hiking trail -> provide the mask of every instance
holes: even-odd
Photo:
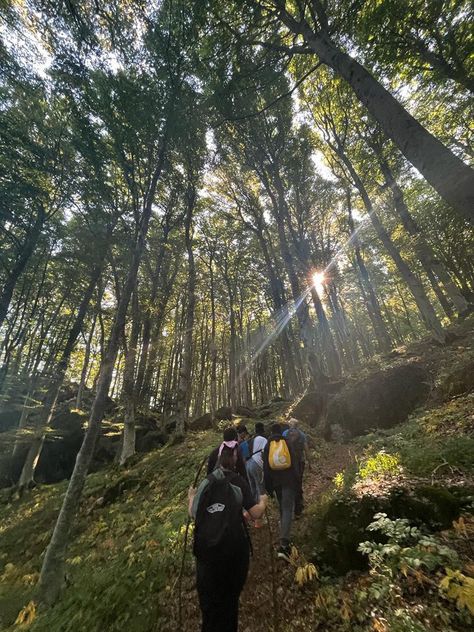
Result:
[[[248,577],[240,599],[239,629],[243,632],[268,632],[273,623],[272,564],[270,554],[268,526],[264,524],[260,529],[250,526],[253,550]],[[272,553],[275,557],[275,568],[278,604],[279,632],[283,632],[291,623],[291,630],[308,630],[308,618],[311,608],[311,602],[305,598],[305,587],[301,588],[295,583],[295,568],[287,562],[276,559],[276,549],[278,545],[278,506],[275,498],[269,502],[268,512],[273,536]],[[304,495],[306,508],[315,502],[329,487],[335,475],[347,466],[354,458],[354,446],[328,443],[319,448],[317,441],[313,439],[312,460],[312,469],[306,468],[304,480]],[[194,572],[194,564],[187,566],[187,573],[183,578],[183,626],[181,632],[196,632],[200,627],[201,618],[196,590]],[[307,526],[306,509],[300,519],[293,522],[292,535],[300,554],[307,556],[311,553],[306,549],[302,538]],[[173,613],[173,619],[163,631],[170,632],[176,629],[177,614]],[[314,590],[314,584],[309,584],[309,589]]]

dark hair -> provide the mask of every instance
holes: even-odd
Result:
[[[237,427],[237,431],[239,435],[244,433],[248,433],[247,429],[245,425],[240,425]]]
[[[230,470],[235,470],[234,454],[238,447],[231,449],[226,446],[224,446],[220,456],[218,460],[217,466]]]
[[[258,422],[256,423],[255,424],[255,433],[258,434],[263,434],[265,431],[265,427],[263,423],[262,422]]]
[[[274,423],[271,428],[272,434],[281,434],[282,432],[282,428],[280,424],[278,423]]]
[[[223,440],[226,441],[238,440],[238,435],[237,430],[233,427],[229,427],[223,430]]]

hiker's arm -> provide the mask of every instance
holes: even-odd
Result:
[[[264,494],[260,496],[259,503],[255,505],[248,509],[248,512],[253,519],[257,519],[261,518],[265,511],[267,504],[268,496]]]

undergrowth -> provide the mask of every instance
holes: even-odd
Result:
[[[57,605],[43,613],[37,613],[28,629],[32,632],[60,631],[75,632],[79,630],[144,632],[159,629],[159,620],[163,614],[160,597],[170,591],[178,573],[178,552],[186,519],[187,490],[194,478],[197,466],[219,439],[212,433],[203,433],[179,446],[155,451],[125,470],[116,467],[89,476],[68,554],[65,591]],[[41,556],[50,536],[66,484],[62,483],[31,491],[31,496],[7,506],[0,531],[0,629],[9,630],[21,608],[34,599],[33,589],[41,566]],[[104,505],[100,498],[108,498],[107,490],[116,490],[108,504]],[[122,492],[120,482],[131,481]]]

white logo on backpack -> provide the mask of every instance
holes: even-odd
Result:
[[[225,505],[221,503],[215,503],[206,508],[207,512],[211,513],[220,512],[224,511],[225,507]]]

